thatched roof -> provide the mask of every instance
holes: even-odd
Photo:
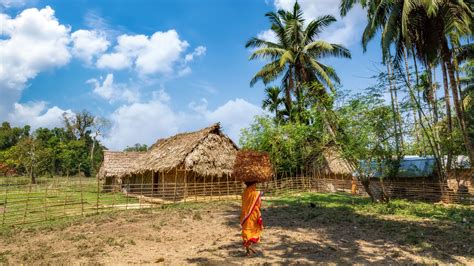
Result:
[[[110,151],[104,150],[104,159],[98,174],[98,178],[111,177],[116,177],[120,178],[128,174],[133,167],[135,163],[139,157],[145,154],[145,152],[124,152]]]
[[[322,170],[327,173],[333,174],[352,175],[352,171],[350,166],[348,162],[343,158],[337,148],[332,146],[333,147],[327,147],[323,150],[322,154],[323,159]]]
[[[219,123],[214,125],[194,132],[183,133],[164,139],[158,140],[146,154],[138,159],[133,169],[132,173],[142,173],[146,171],[165,172],[172,170],[176,168],[194,172],[200,175],[207,176],[216,176],[221,177],[227,174],[231,175],[236,153],[238,149],[231,139],[222,133]]]
[[[268,154],[260,152],[245,150],[247,151],[239,151],[236,158],[234,167],[233,174],[236,178],[244,182],[262,182],[270,180],[273,174],[272,167]]]

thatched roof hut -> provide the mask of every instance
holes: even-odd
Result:
[[[233,141],[222,132],[219,123],[195,132],[182,133],[165,139],[161,139],[156,142],[149,151],[138,159],[135,163],[131,174],[139,174],[147,172],[168,172],[174,169],[189,171],[202,176],[209,176],[222,177],[226,175],[231,175],[236,155],[238,148]]]
[[[135,163],[139,157],[145,154],[145,152],[124,152],[110,151],[104,150],[104,158],[100,169],[98,173],[98,178],[102,179],[105,178],[111,178],[113,177],[117,178],[121,178],[129,174],[131,170],[134,167]]]
[[[324,176],[329,177],[334,176],[351,179],[353,172],[349,163],[343,158],[339,149],[334,145],[328,145],[318,152],[313,154],[311,158],[308,161],[306,167],[311,171],[320,176]]]
[[[340,175],[352,175],[352,171],[350,166],[348,162],[342,157],[340,153],[336,147],[328,147],[323,150],[322,154],[323,160],[322,168],[323,172],[328,173]]]

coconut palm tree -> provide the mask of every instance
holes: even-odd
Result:
[[[271,25],[271,31],[277,36],[275,41],[264,40],[256,37],[250,39],[245,46],[248,48],[256,48],[249,59],[262,59],[270,61],[259,70],[252,79],[250,83],[252,87],[256,82],[261,81],[265,84],[272,82],[280,78],[285,92],[285,106],[287,111],[293,110],[292,105],[292,95],[294,94],[298,108],[301,112],[302,104],[303,88],[306,83],[316,81],[324,85],[329,89],[334,90],[334,83],[339,83],[339,79],[334,69],[331,67],[322,63],[320,59],[328,57],[337,57],[350,58],[350,54],[349,50],[342,46],[337,44],[332,44],[326,41],[316,39],[319,35],[327,26],[336,21],[334,17],[328,15],[320,17],[307,23],[303,20],[303,14],[297,1],[291,11],[280,10],[276,12],[271,12],[266,14],[270,21]]]
[[[274,87],[269,87],[265,88],[265,92],[266,96],[262,103],[262,108],[264,109],[268,109],[268,111],[273,112],[274,112],[275,116],[275,121],[280,121],[282,117],[282,111],[280,110],[280,106],[282,105],[284,101],[280,96],[281,92],[281,88],[277,86],[272,86]]]
[[[439,57],[445,82],[449,76],[449,84],[459,126],[463,134],[464,142],[471,159],[474,160],[474,150],[468,137],[459,96],[452,50],[449,46],[450,40],[455,36],[471,35],[473,14],[472,7],[472,0],[448,0],[444,1],[434,0],[423,1],[415,0],[341,0],[341,14],[345,15],[355,4],[360,4],[367,9],[369,21],[363,35],[362,41],[364,46],[373,38],[378,30],[382,31],[381,47],[384,58],[389,54],[393,44],[398,56],[407,47],[413,47],[417,57],[421,59],[427,68]],[[449,91],[446,99],[449,99]]]

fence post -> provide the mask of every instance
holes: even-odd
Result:
[[[193,171],[194,183],[194,187],[195,199],[196,203],[198,201],[197,198],[197,180],[196,175]]]
[[[26,202],[24,214],[22,223],[25,223],[26,218],[28,210],[29,203],[31,191],[31,182],[29,185],[29,188],[27,196],[27,200]]]
[[[178,167],[175,167],[175,181],[174,192],[174,196],[173,201],[174,203],[176,202],[177,184],[177,179],[178,171]]]
[[[163,173],[161,170],[159,173],[161,181],[162,181],[162,196],[163,202],[164,204],[165,196],[165,182],[164,178]]]
[[[46,222],[47,219],[47,197],[48,187],[49,186],[45,185],[45,190],[44,199],[43,204],[44,202],[44,218]]]
[[[213,191],[213,183],[214,185],[213,181],[213,177],[211,174],[211,184],[210,182],[211,186],[211,190],[210,201],[212,201]]]
[[[188,193],[187,180],[187,171],[185,168],[184,173],[184,182],[185,184],[184,188],[183,197],[184,202],[186,202],[186,198],[188,194],[187,191]]]
[[[65,190],[64,199],[63,214],[64,217],[66,214],[66,206],[68,198],[68,190],[69,186],[68,188],[69,182],[69,177],[67,177],[66,180]]]
[[[229,175],[230,174],[226,173],[226,178],[227,192],[227,200],[228,200],[230,195],[229,184]]]
[[[97,194],[96,209],[96,214],[100,213],[99,212],[99,208],[100,194],[100,182],[98,176],[97,178]]]
[[[7,209],[7,205],[8,191],[10,185],[9,181],[5,190],[4,202],[3,206],[3,210],[2,225],[2,227],[5,223]]]
[[[139,202],[139,209],[141,209],[143,196],[143,188],[144,176],[144,172],[142,172],[141,177],[140,193]]]
[[[81,213],[83,217],[84,215],[84,207],[83,192],[82,176],[79,172],[80,178],[80,186],[81,202]]]

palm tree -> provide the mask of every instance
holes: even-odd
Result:
[[[263,66],[261,70],[257,72],[250,82],[251,86],[260,81],[267,84],[281,78],[282,86],[285,91],[285,104],[286,110],[290,113],[292,109],[292,94],[295,95],[299,111],[301,111],[303,87],[306,83],[316,81],[324,85],[329,89],[334,90],[334,83],[339,83],[339,79],[334,69],[320,62],[320,59],[328,57],[339,57],[350,58],[350,52],[343,46],[336,44],[332,44],[323,40],[317,40],[318,35],[328,26],[332,23],[336,21],[334,17],[328,15],[320,17],[306,24],[303,18],[303,14],[297,1],[291,11],[280,10],[276,12],[271,12],[266,14],[271,23],[271,29],[276,36],[276,41],[263,40],[255,37],[251,38],[245,46],[258,49],[250,56],[249,60],[260,59],[270,60],[270,62]]]
[[[362,41],[364,46],[374,37],[377,30],[382,30],[381,44],[384,58],[390,51],[393,44],[398,56],[407,47],[413,47],[417,57],[421,59],[427,69],[436,59],[441,58],[441,66],[445,82],[448,76],[458,123],[463,134],[464,142],[472,162],[474,158],[474,150],[467,136],[467,132],[460,102],[452,50],[449,45],[453,35],[460,36],[470,35],[473,27],[472,22],[473,13],[472,8],[472,0],[448,0],[444,1],[434,0],[423,1],[411,0],[341,0],[341,14],[345,15],[355,4],[360,4],[367,9],[369,21],[363,35]],[[449,91],[446,98],[449,99]]]
[[[284,100],[280,97],[281,92],[281,88],[277,86],[272,86],[274,87],[269,87],[265,88],[266,97],[263,101],[262,103],[262,107],[263,109],[267,109],[271,112],[275,112],[275,121],[278,121],[277,122],[281,120],[282,113],[280,109],[280,105],[283,104]]]

